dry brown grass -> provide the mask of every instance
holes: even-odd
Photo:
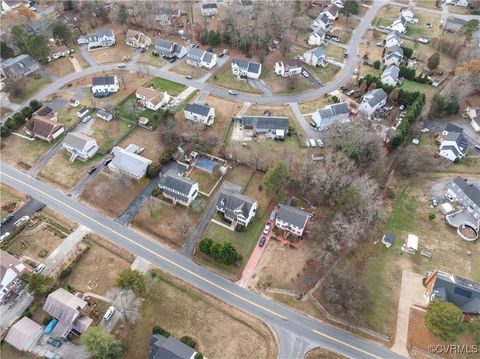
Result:
[[[340,354],[324,349],[322,349],[318,348],[311,351],[306,354],[305,359],[345,359],[346,357]]]
[[[14,202],[18,203],[16,208],[20,208],[27,199],[25,195],[21,192],[11,187],[4,184],[0,184],[0,205],[2,206],[10,202]]]
[[[285,105],[252,105],[246,111],[245,115],[263,115],[267,112],[270,112],[271,116],[287,117],[293,122],[295,117],[289,106]]]
[[[125,38],[123,34],[116,33],[117,42],[114,47],[105,48],[101,48],[90,51],[90,54],[97,64],[116,63],[121,63],[125,58],[128,62],[135,52],[136,50],[126,45]]]
[[[210,72],[206,69],[199,67],[197,67],[190,65],[184,61],[179,64],[171,68],[170,71],[183,75],[188,75],[192,76],[193,79],[198,79],[203,77],[204,76]]]
[[[137,62],[139,64],[143,64],[154,67],[159,68],[163,67],[167,62],[166,60],[159,56],[154,56],[151,51],[147,51],[143,53],[142,53],[138,59]]]
[[[161,128],[158,128],[154,131],[150,131],[139,127],[134,130],[124,139],[117,146],[124,148],[129,144],[135,144],[139,146],[144,148],[144,151],[140,155],[154,161],[158,161],[162,155],[166,147],[163,143],[160,136],[162,131]]]
[[[74,67],[72,63],[68,57],[64,57],[53,61],[49,63],[45,66],[45,69],[51,72],[57,76],[59,77],[63,77],[69,74],[74,72]]]
[[[94,138],[95,138],[100,149],[99,151],[106,151],[111,147],[129,130],[129,126],[133,126],[124,120],[114,119],[108,122],[98,118],[96,118],[89,121],[95,121],[91,126],[92,133],[89,135]]]
[[[307,114],[315,112],[317,109],[322,108],[334,102],[329,98],[324,98],[325,97],[312,101],[299,103],[300,111],[301,109],[302,114]]]
[[[11,135],[6,138],[2,138],[0,148],[1,146],[1,155],[2,161],[14,166],[19,169],[26,171],[25,167],[19,166],[20,161],[24,163],[28,166],[33,167],[38,160],[53,144],[37,139],[32,141],[11,134]],[[24,132],[19,129],[19,133]]]

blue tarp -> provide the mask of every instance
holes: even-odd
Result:
[[[46,334],[50,334],[51,333],[58,322],[58,320],[57,319],[53,319],[46,327],[44,330],[45,335]]]

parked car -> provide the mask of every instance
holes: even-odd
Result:
[[[231,95],[238,95],[238,92],[233,90],[229,90],[228,93]]]
[[[267,235],[270,231],[270,224],[266,224],[265,228],[264,226],[263,234]]]
[[[438,204],[437,200],[433,197],[431,199],[432,205],[433,207],[437,207],[438,205]]]
[[[217,56],[220,58],[221,58],[225,55],[222,53],[221,53]]]
[[[309,74],[304,70],[303,69],[302,74],[305,78],[308,78],[309,76]]]
[[[210,48],[207,48],[207,52],[211,52],[209,53],[213,52],[213,51],[212,47],[208,47]]]
[[[451,193],[446,192],[445,195],[446,198],[451,202],[453,202],[454,199],[453,198],[450,194]]]
[[[354,75],[357,75],[359,72],[357,68],[355,69],[354,70]]]
[[[92,116],[88,115],[84,117],[81,122],[84,123],[88,122],[91,118],[91,117]]]
[[[141,53],[145,53],[146,51],[145,47],[144,49],[143,47],[140,51]]]
[[[50,359],[61,359],[61,356],[58,354],[50,350],[48,350],[44,355],[45,358]]]
[[[96,171],[97,167],[96,166],[92,166],[88,171],[88,174],[92,174]]]
[[[176,60],[176,58],[173,58],[169,59],[170,64],[171,63],[174,63]]]
[[[316,122],[312,120],[310,123],[310,124],[312,128],[316,128],[317,127]]]
[[[112,317],[115,311],[115,310],[114,306],[110,306],[106,312],[103,317],[104,320],[107,321]]]
[[[120,64],[118,64],[118,68],[125,68],[126,66],[126,64],[122,63]]]
[[[45,264],[42,263],[40,264],[34,269],[34,273],[37,274],[41,273],[45,268]]]
[[[317,141],[318,147],[322,148],[324,147],[324,143],[321,139],[317,139]]]
[[[14,223],[15,227],[19,227],[24,224],[24,223],[30,219],[31,218],[27,215],[25,216],[23,216],[18,220]]]
[[[348,53],[345,53],[344,56],[344,58],[348,58],[349,54],[348,56]]]
[[[349,96],[353,95],[354,94],[356,90],[351,90],[347,92],[346,95]]]
[[[266,241],[266,237],[264,236],[262,236],[259,241],[259,247],[263,247],[264,246]]]
[[[315,139],[311,139],[309,140],[310,144],[310,147],[316,147],[317,145],[315,141]]]
[[[277,214],[275,210],[273,210],[270,215],[269,220],[269,221],[273,221],[271,222],[275,221],[276,217]]]
[[[222,52],[223,55],[227,55],[228,53],[228,49],[224,49]]]
[[[60,340],[56,339],[50,337],[47,341],[47,343],[57,348],[61,347],[62,343]]]
[[[0,224],[0,227],[4,225],[9,223],[9,222],[13,220],[14,216],[11,214],[9,214],[5,216],[2,220]]]
[[[430,29],[434,27],[433,26],[431,23],[426,23],[425,27]]]
[[[191,80],[193,77],[190,75],[185,76],[186,79]]]
[[[1,243],[10,236],[10,232],[6,232],[0,236],[0,243]]]
[[[403,105],[400,105],[399,110],[402,111],[405,109],[405,105],[401,104]]]
[[[339,37],[334,35],[334,36],[331,37],[331,40],[335,42],[340,42],[340,41]]]

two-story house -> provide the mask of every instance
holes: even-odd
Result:
[[[385,49],[386,50],[384,56],[384,62],[385,66],[399,65],[402,62],[404,54],[401,46],[396,45]]]
[[[230,191],[225,189],[220,192],[216,205],[216,211],[223,213],[225,219],[229,221],[234,225],[240,225],[246,228],[254,217],[258,206],[257,201],[251,199],[237,192]]]
[[[245,135],[249,136],[266,135],[266,137],[276,139],[283,139],[288,134],[289,128],[289,121],[287,117],[259,116],[243,116],[240,121],[240,128],[244,133]]]
[[[368,92],[362,97],[362,101],[359,107],[359,112],[366,116],[370,118],[373,113],[384,106],[386,104],[388,97],[387,93],[383,89],[375,89]]]
[[[390,29],[394,31],[398,31],[400,33],[405,33],[406,31],[407,22],[404,17],[400,16],[398,16],[393,22],[391,26],[390,25]]]
[[[404,18],[406,22],[411,23],[415,22],[414,21],[414,14],[412,10],[413,9],[406,7],[408,8],[403,8],[400,13],[402,18]]]
[[[327,32],[328,29],[330,24],[328,17],[328,15],[324,13],[322,13],[317,16],[317,17],[313,22],[311,26],[311,29],[314,31],[321,29],[325,32]]]
[[[114,33],[112,29],[99,29],[93,34],[87,35],[86,40],[89,51],[96,48],[106,47],[110,47],[115,45],[116,41]]]
[[[218,12],[218,6],[216,2],[206,2],[201,4],[201,12],[202,16],[213,16],[217,14]]]
[[[136,97],[141,105],[146,108],[156,111],[161,108],[166,106],[171,99],[167,92],[162,92],[157,90],[153,88],[141,87],[136,90]]]
[[[325,30],[320,27],[313,31],[312,32],[309,36],[307,42],[310,45],[315,46],[319,46],[323,44],[325,44]]]
[[[0,250],[0,305],[3,305],[6,301],[12,294],[16,284],[18,283],[22,274],[32,272],[32,269],[20,261],[20,260],[1,249]]]
[[[193,202],[198,195],[199,190],[198,183],[194,181],[179,175],[176,171],[172,170],[168,170],[165,174],[160,175],[159,183],[159,187],[162,191],[163,196],[168,199],[172,201],[174,204],[178,203],[187,207]]]
[[[480,189],[472,183],[470,183],[465,179],[461,177],[457,176],[448,184],[446,188],[446,192],[452,200],[458,203],[472,215],[478,221],[480,218]]]
[[[70,162],[73,162],[77,159],[84,162],[88,160],[94,156],[98,152],[99,147],[95,139],[80,133],[70,132],[65,137],[62,144],[64,149],[70,154]]]
[[[318,110],[313,113],[312,118],[317,128],[323,131],[324,130],[328,129],[328,127],[335,123],[349,123],[349,113],[350,115],[349,107],[347,103],[338,103],[330,105]]]
[[[396,46],[400,46],[401,42],[401,37],[399,32],[395,31],[390,31],[384,41],[384,45],[386,48],[390,48]]]
[[[146,35],[142,32],[136,30],[130,29],[129,29],[126,34],[126,45],[135,48],[148,48],[152,43],[151,38]]]
[[[197,48],[189,48],[187,56],[187,63],[194,66],[199,67],[205,67],[211,69],[216,65],[217,61],[217,55],[213,53],[204,51],[204,50]]]
[[[215,117],[215,108],[207,105],[203,105],[194,103],[195,104],[187,104],[184,109],[185,118],[192,121],[201,123],[205,125],[209,126],[213,125]]]
[[[126,175],[137,180],[138,181],[144,177],[146,173],[148,166],[153,162],[148,159],[137,154],[139,151],[139,146],[134,144],[130,144],[124,149],[120,147],[116,146],[112,149],[113,159],[108,165],[109,169],[113,172]]]
[[[118,80],[116,76],[102,76],[100,77],[92,77],[92,85],[91,90],[94,95],[99,97],[103,96],[107,96],[112,93],[119,92],[119,84]]]
[[[275,224],[278,228],[288,231],[294,235],[298,236],[302,236],[307,224],[310,217],[310,213],[289,205],[283,204],[279,209],[276,217]]]
[[[466,110],[466,114],[471,121],[470,124],[475,131],[476,132],[480,132],[480,107],[468,107]]]
[[[244,77],[253,79],[257,79],[261,76],[262,66],[260,63],[251,62],[242,60],[234,59],[231,64],[232,74],[236,76]]]
[[[467,139],[463,134],[463,130],[458,132],[454,131],[448,132],[441,143],[439,149],[439,155],[452,161],[460,159],[466,156],[469,147],[469,143]]]
[[[7,79],[16,80],[20,79],[36,71],[40,68],[37,62],[32,59],[29,55],[22,54],[13,58],[10,58],[6,60],[1,62],[1,66],[3,74]]]
[[[337,19],[339,14],[339,8],[334,4],[329,5],[327,8],[324,12],[327,16],[329,20],[333,21]]]
[[[323,61],[325,60],[325,55],[324,48],[322,47],[316,47],[305,52],[302,59],[304,62],[312,66],[324,66],[327,64]]]
[[[302,71],[302,66],[300,61],[296,59],[291,59],[289,60],[284,60],[276,62],[275,67],[275,73],[283,77],[289,77],[297,75],[301,73]]]
[[[399,73],[400,71],[398,66],[394,65],[393,65],[386,68],[385,69],[382,74],[380,79],[382,83],[392,86],[396,86],[399,82]]]
[[[178,44],[172,41],[161,39],[157,39],[155,43],[155,50],[158,55],[167,58],[182,58],[187,55],[188,51],[187,47]]]

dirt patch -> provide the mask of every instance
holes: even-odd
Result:
[[[38,139],[31,141],[12,134],[5,138],[2,138],[0,148],[1,146],[1,156],[3,161],[23,171],[28,170],[24,167],[19,165],[20,161],[30,167],[34,166],[39,159],[52,145],[52,144]]]
[[[127,252],[115,246],[109,242],[95,235],[90,235],[86,241],[92,243],[89,249],[74,266],[72,272],[68,278],[68,284],[80,292],[92,292],[103,296],[115,286],[115,279],[118,273],[125,269],[129,268],[133,260],[133,256]]]
[[[129,205],[141,191],[148,181],[149,180],[144,179],[138,182],[127,177],[127,176],[114,173],[105,168],[88,186],[81,195],[81,199],[86,202],[103,211],[108,215],[113,217],[117,217],[122,214]]]
[[[278,352],[274,336],[264,323],[235,309],[184,283],[157,270],[156,276],[152,281],[147,298],[144,304],[142,314],[137,324],[128,335],[129,349],[125,355],[126,359],[141,358],[148,356],[149,345],[152,326],[157,324],[178,338],[187,335],[195,339],[198,345],[197,350],[201,351],[207,358],[277,358]]]
[[[14,202],[16,205],[11,207],[15,210],[19,208],[26,202],[27,198],[23,193],[18,191],[13,188],[3,184],[0,184],[0,204],[2,207],[7,204]],[[7,212],[1,209],[1,214],[2,218]]]

